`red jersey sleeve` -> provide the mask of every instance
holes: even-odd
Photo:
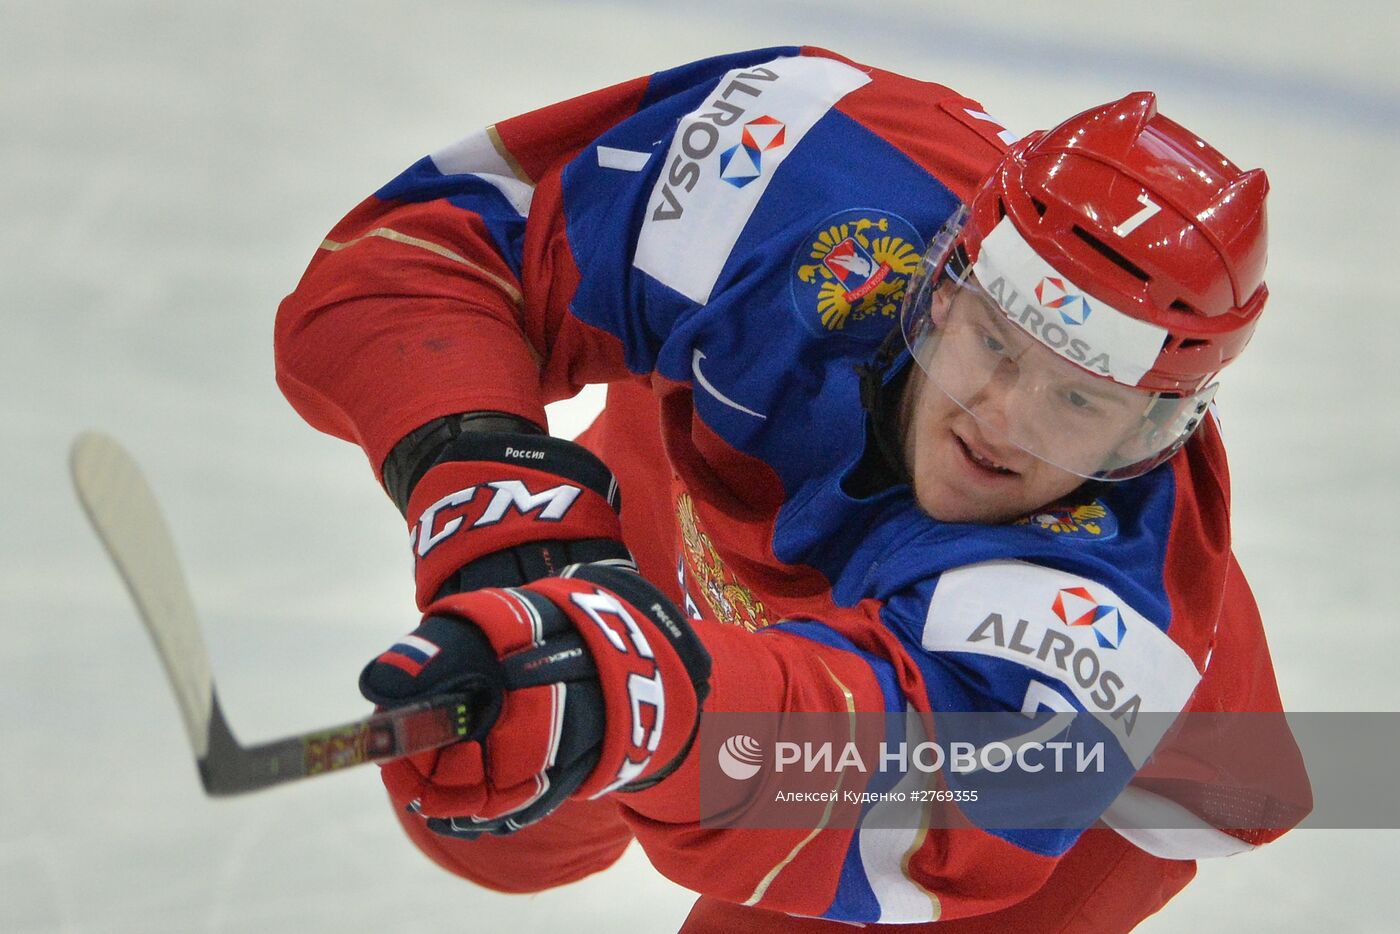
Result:
[[[565,234],[560,194],[560,172],[585,144],[636,110],[648,84],[641,78],[502,122],[424,159],[354,209],[327,235],[295,290],[280,304],[275,333],[277,382],[292,405],[314,427],[362,446],[376,471],[400,438],[433,418],[466,411],[495,409],[545,425],[543,404],[573,394],[585,383],[607,381],[625,373],[617,340],[574,319],[565,312],[578,276]]]

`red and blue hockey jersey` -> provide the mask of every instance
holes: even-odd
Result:
[[[1168,464],[1132,481],[1094,487],[1079,500],[1000,526],[939,523],[919,510],[907,485],[864,491],[849,482],[868,446],[858,373],[894,326],[907,281],[928,241],[995,163],[1011,137],[973,101],[946,88],[858,65],[826,51],[791,47],[736,54],[669,70],[505,121],[421,160],[360,205],[333,229],[277,318],[278,383],[311,425],[362,445],[376,470],[398,440],[432,418],[479,409],[509,412],[544,425],[544,406],[594,382],[610,384],[607,411],[583,439],[615,469],[624,488],[624,531],[644,573],[690,611],[716,662],[707,711],[968,711],[1079,710],[1101,715],[1116,743],[1112,779],[1085,790],[1091,830],[712,829],[698,824],[695,761],[650,790],[568,807],[515,837],[467,842],[436,838],[404,818],[414,841],[449,869],[504,890],[526,890],[575,878],[609,864],[634,835],[661,872],[703,894],[693,929],[801,930],[782,914],[868,923],[942,922],[937,930],[1127,930],[1185,885],[1195,857],[1241,851],[1272,834],[1111,830],[1115,811],[1150,793],[1125,787],[1156,739],[1133,734],[1139,711],[1277,711],[1279,700],[1256,607],[1230,549],[1228,470],[1213,420]],[[1112,619],[1112,631],[1065,624],[1088,608]]]

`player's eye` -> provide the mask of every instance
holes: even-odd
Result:
[[[979,338],[981,343],[984,348],[991,353],[999,355],[1004,355],[1006,351],[1005,345],[991,334],[984,330],[979,332]]]
[[[1099,410],[1093,399],[1076,390],[1068,389],[1063,392],[1061,396],[1065,404],[1076,414],[1094,414]]]

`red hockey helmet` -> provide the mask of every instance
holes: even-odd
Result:
[[[1015,363],[1017,393],[1037,404],[1009,421],[1011,441],[1037,456],[1089,478],[1120,479],[1146,471],[1181,446],[1200,422],[1216,374],[1246,347],[1267,298],[1265,282],[1267,178],[1262,170],[1243,171],[1194,133],[1156,112],[1155,94],[1140,92],[1090,110],[1014,144],[962,213],[937,236],[910,291],[903,318],[906,339],[927,374],[974,416],[983,386],[1006,381],[1006,363]],[[965,286],[980,293],[982,305],[1015,324],[1016,339],[992,342],[1005,347],[999,361],[987,359],[985,373],[970,372],[965,353],[958,356],[958,375],[932,367],[939,330],[951,320],[970,328],[968,313],[948,318],[953,296]],[[1086,372],[1119,414],[1143,404],[1129,429],[1114,421],[1087,422],[1045,413],[1065,391],[1053,368],[1033,365],[1041,357]],[[1112,454],[1084,453],[1084,441],[1098,430],[1127,432]]]
[[[973,230],[989,231],[1006,215],[1035,252],[1085,290],[1118,311],[1164,328],[1168,335],[1153,367],[1136,383],[1143,388],[1188,394],[1200,389],[1246,347],[1268,295],[1265,284],[1267,175],[1260,169],[1243,171],[1194,133],[1156,112],[1155,94],[1140,91],[1072,118],[1054,129],[1017,142],[972,201]],[[965,241],[969,254],[976,254],[977,244]]]

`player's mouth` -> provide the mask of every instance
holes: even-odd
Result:
[[[960,435],[954,432],[953,436],[964,459],[974,470],[977,474],[992,478],[1006,478],[1019,476],[1018,472],[1002,464],[987,454],[979,450]]]

